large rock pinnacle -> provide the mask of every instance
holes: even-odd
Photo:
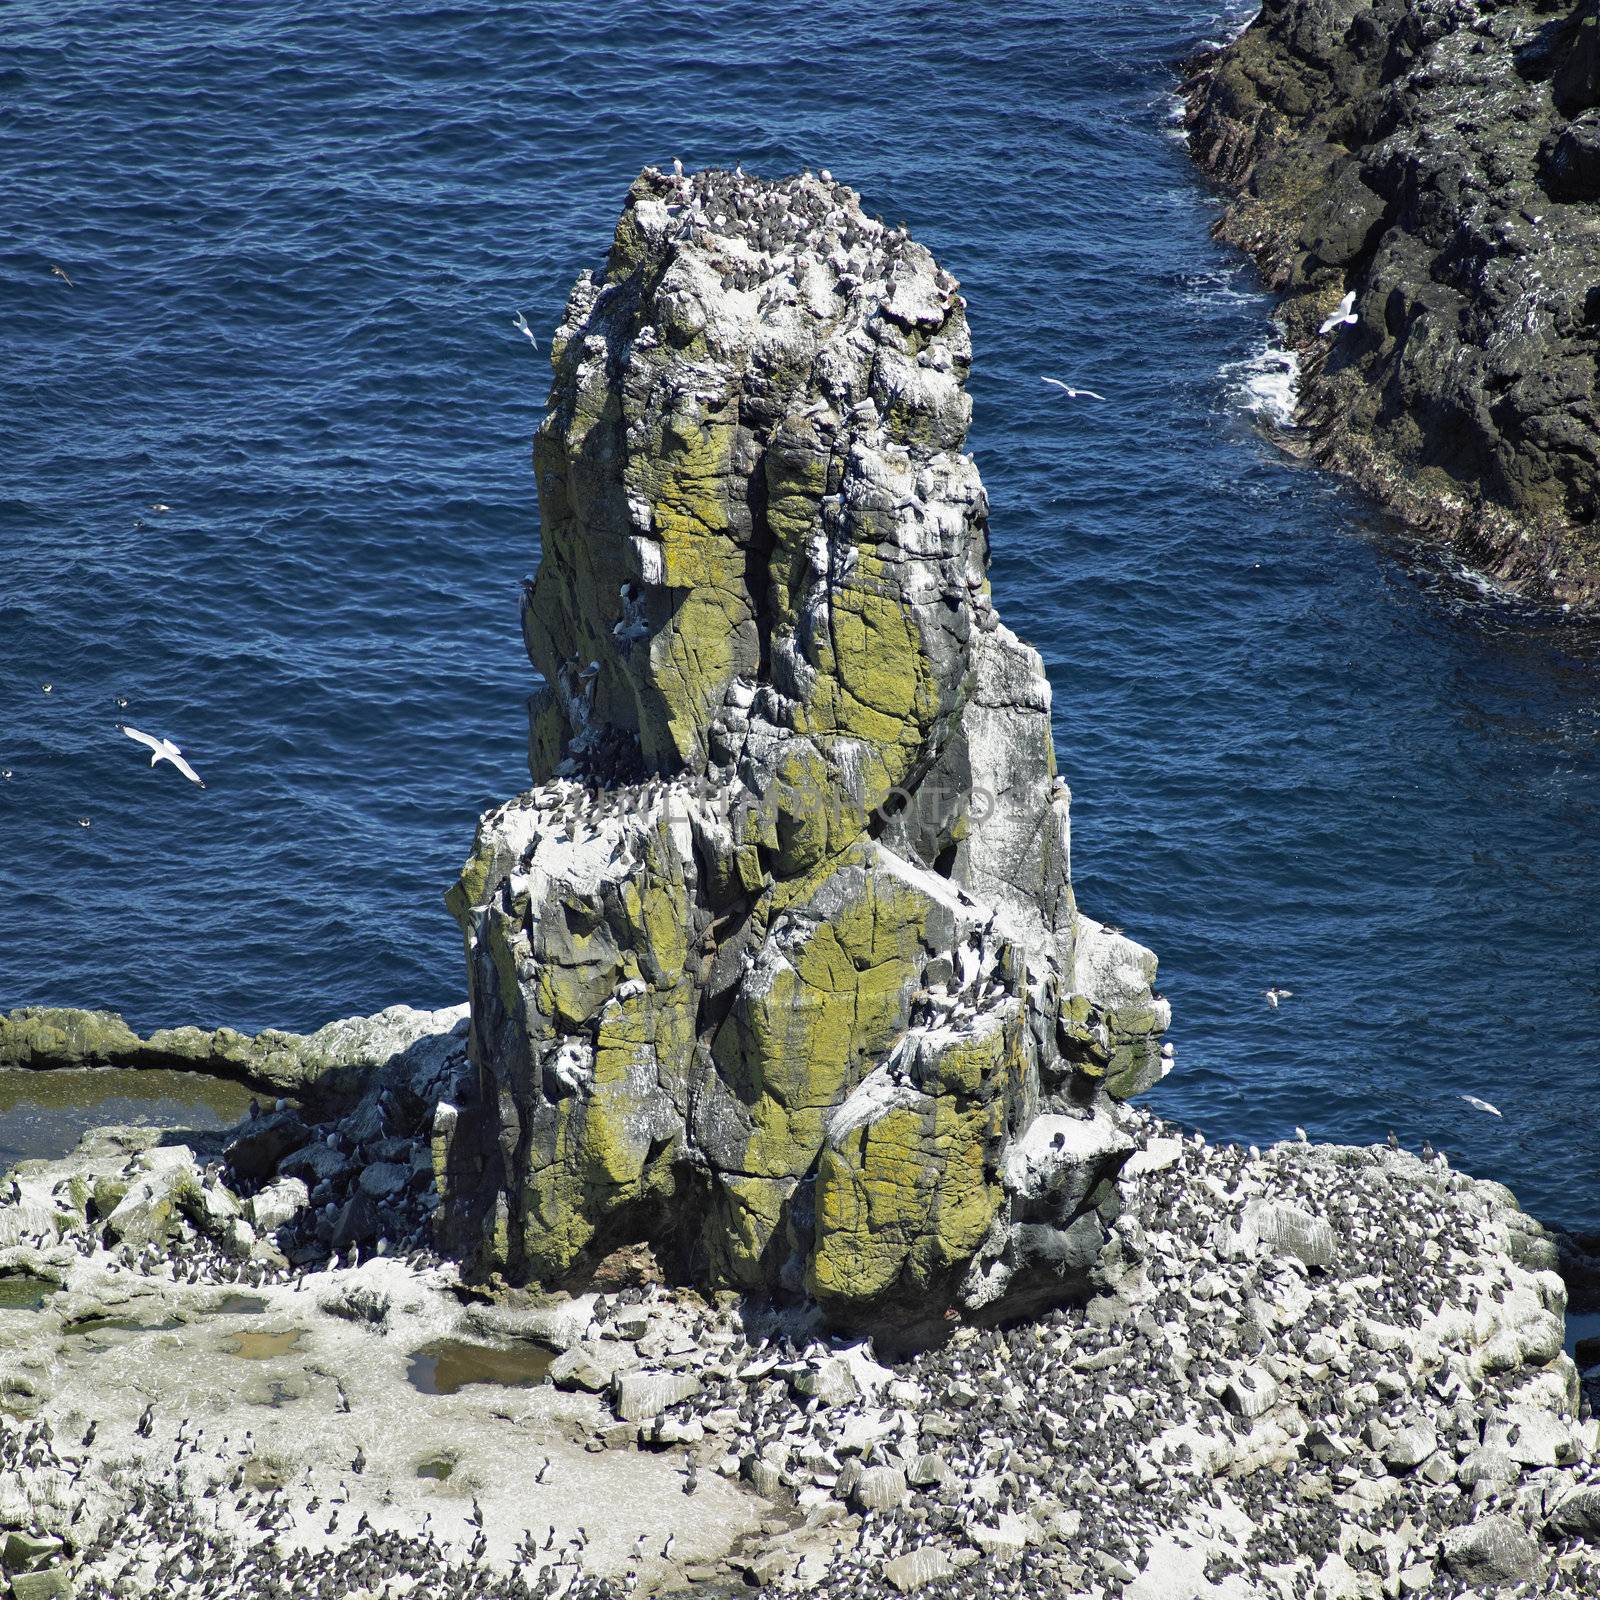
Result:
[[[1130,1147],[1107,1104],[1158,1078],[1167,1006],[1151,994],[1155,957],[1076,912],[1069,876],[1068,790],[1055,771],[1048,686],[1038,656],[998,622],[987,585],[987,499],[965,443],[970,342],[959,287],[918,243],[862,213],[855,193],[821,175],[774,183],[722,171],[677,178],[648,170],[632,185],[602,277],[580,276],[553,344],[554,385],[535,448],[544,556],[524,601],[524,636],[545,684],[530,702],[531,791],[485,816],[451,905],[467,936],[478,1100],[442,1114],[436,1143],[446,1236],[488,1272],[570,1282],[614,1247],[641,1241],[704,1284],[812,1297],[843,1321],[1010,1309],[1082,1291],[1104,1240],[1105,1185]]]

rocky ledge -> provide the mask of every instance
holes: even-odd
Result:
[[[721,170],[680,177],[647,170],[632,186],[602,275],[580,277],[552,346],[553,386],[536,447],[543,561],[526,590],[523,633],[544,685],[529,704],[532,789],[484,817],[451,905],[467,937],[475,1084],[443,1120],[445,1241],[481,1275],[570,1286],[617,1246],[645,1242],[690,1282],[819,1302],[838,1322],[925,1330],[949,1315],[995,1318],[1086,1293],[1107,1232],[1106,1185],[1131,1148],[1107,1110],[1167,1069],[1153,954],[1077,910],[1070,877],[1068,791],[1055,766],[1049,685],[1037,654],[1000,623],[989,595],[987,501],[966,441],[970,344],[959,285],[904,231],[885,227],[825,173],[775,183]]]
[[[1234,42],[1191,63],[1186,90],[1190,148],[1200,165],[1234,191],[1216,232],[1251,253],[1284,299],[1279,320],[1301,361],[1297,429],[1285,442],[1348,474],[1415,525],[1447,536],[1470,566],[1533,597],[1587,608],[1600,599],[1600,537],[1595,530],[1600,459],[1595,363],[1600,350],[1600,243],[1591,221],[1600,190],[1600,11],[1595,0],[1495,4],[1456,0],[1272,0]]]
[[[614,1600],[633,1594],[1048,1595],[1097,1600],[1348,1600],[1600,1592],[1600,1437],[1562,1344],[1565,1293],[1552,1242],[1505,1190],[1400,1151],[1284,1144],[1262,1151],[1213,1146],[1129,1107],[1109,1111],[1133,1152],[1109,1185],[1115,1218],[1096,1297],[1002,1329],[953,1325],[937,1346],[909,1356],[829,1329],[816,1313],[663,1283],[647,1250],[614,1255],[580,1295],[482,1290],[425,1247],[367,1235],[327,1258],[306,1248],[320,1221],[304,1180],[264,1161],[285,1112],[264,1112],[211,1142],[147,1129],[101,1130],[64,1161],[23,1163],[0,1190],[0,1560],[16,1600],[138,1600],[180,1592],[265,1600],[298,1593]],[[429,1168],[427,1112],[409,1117],[410,1160],[375,1162],[373,1114],[405,1093],[455,1094],[463,1041],[455,1032],[421,1041],[364,1105],[308,1126],[298,1151],[325,1150],[358,1171]],[[409,1184],[385,1204],[425,1215]]]
[[[369,1086],[371,1074],[419,1039],[446,1031],[464,1016],[464,1007],[432,1012],[397,1004],[371,1016],[335,1020],[307,1036],[270,1028],[251,1036],[226,1027],[210,1030],[190,1025],[160,1029],[141,1037],[117,1013],[69,1008],[26,1006],[0,1015],[0,1068],[47,1070],[90,1068],[167,1069],[201,1072],[279,1097],[333,1101],[358,1095]]]

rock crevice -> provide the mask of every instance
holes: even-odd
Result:
[[[579,278],[552,346],[553,386],[534,452],[542,520],[542,564],[523,594],[523,636],[544,684],[529,703],[530,791],[485,816],[450,904],[467,937],[477,1098],[455,1116],[443,1156],[446,1236],[485,1271],[563,1284],[617,1246],[645,1239],[699,1282],[814,1297],[841,1316],[1021,1305],[1082,1290],[1106,1235],[1094,1196],[1122,1159],[1116,1139],[1102,1136],[1045,1201],[1012,1194],[1007,1153],[1042,1114],[1103,1124],[1111,1101],[1149,1086],[1164,1070],[1153,955],[1077,912],[1071,891],[1067,788],[1056,773],[1047,682],[1037,654],[1000,624],[989,595],[987,501],[966,441],[971,346],[959,287],[920,244],[862,213],[856,194],[822,175],[774,184],[723,171],[678,178],[647,170],[631,189],[602,275]]]

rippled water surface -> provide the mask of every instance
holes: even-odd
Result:
[[[1284,392],[1265,302],[1246,267],[1207,239],[1214,208],[1170,125],[1171,63],[1226,23],[1202,3],[603,4],[169,4],[79,7],[12,3],[0,86],[0,767],[0,1000],[111,1005],[135,1022],[305,1026],[400,999],[437,1007],[464,989],[458,939],[440,904],[479,811],[525,778],[516,580],[537,561],[529,449],[549,371],[510,321],[519,308],[544,337],[578,268],[598,261],[629,180],[644,163],[733,164],[771,176],[826,164],[889,221],[905,220],[964,282],[976,343],[974,446],[992,498],[997,601],[1050,665],[1062,762],[1074,789],[1079,897],[1160,951],[1180,1064],[1154,1101],[1216,1136],[1431,1139],[1553,1218],[1599,1226],[1596,639],[1563,618],[1525,612],[1394,539],[1361,503],[1277,454],[1254,430]],[[178,739],[208,783],[199,791],[116,733],[119,718]],[[1072,401],[1038,381],[1047,372],[1103,391],[1106,402]]]

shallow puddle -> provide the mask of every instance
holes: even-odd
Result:
[[[261,1360],[269,1359],[288,1353],[302,1338],[304,1330],[297,1328],[283,1330],[241,1331],[228,1336],[227,1353],[244,1359]]]
[[[441,1481],[448,1480],[454,1470],[456,1463],[453,1458],[443,1455],[426,1458],[416,1466],[416,1477]]]
[[[89,1316],[65,1325],[62,1331],[69,1334],[93,1334],[111,1331],[118,1332],[145,1333],[169,1331],[184,1325],[184,1319],[172,1316],[145,1320],[133,1315],[110,1314]]]
[[[411,1354],[408,1372],[409,1381],[422,1393],[450,1395],[469,1384],[480,1383],[516,1387],[534,1386],[545,1381],[555,1354],[533,1346],[506,1349],[446,1338],[427,1344]]]
[[[27,1275],[0,1278],[0,1310],[36,1310],[41,1308],[46,1298],[60,1287],[52,1281]]]

